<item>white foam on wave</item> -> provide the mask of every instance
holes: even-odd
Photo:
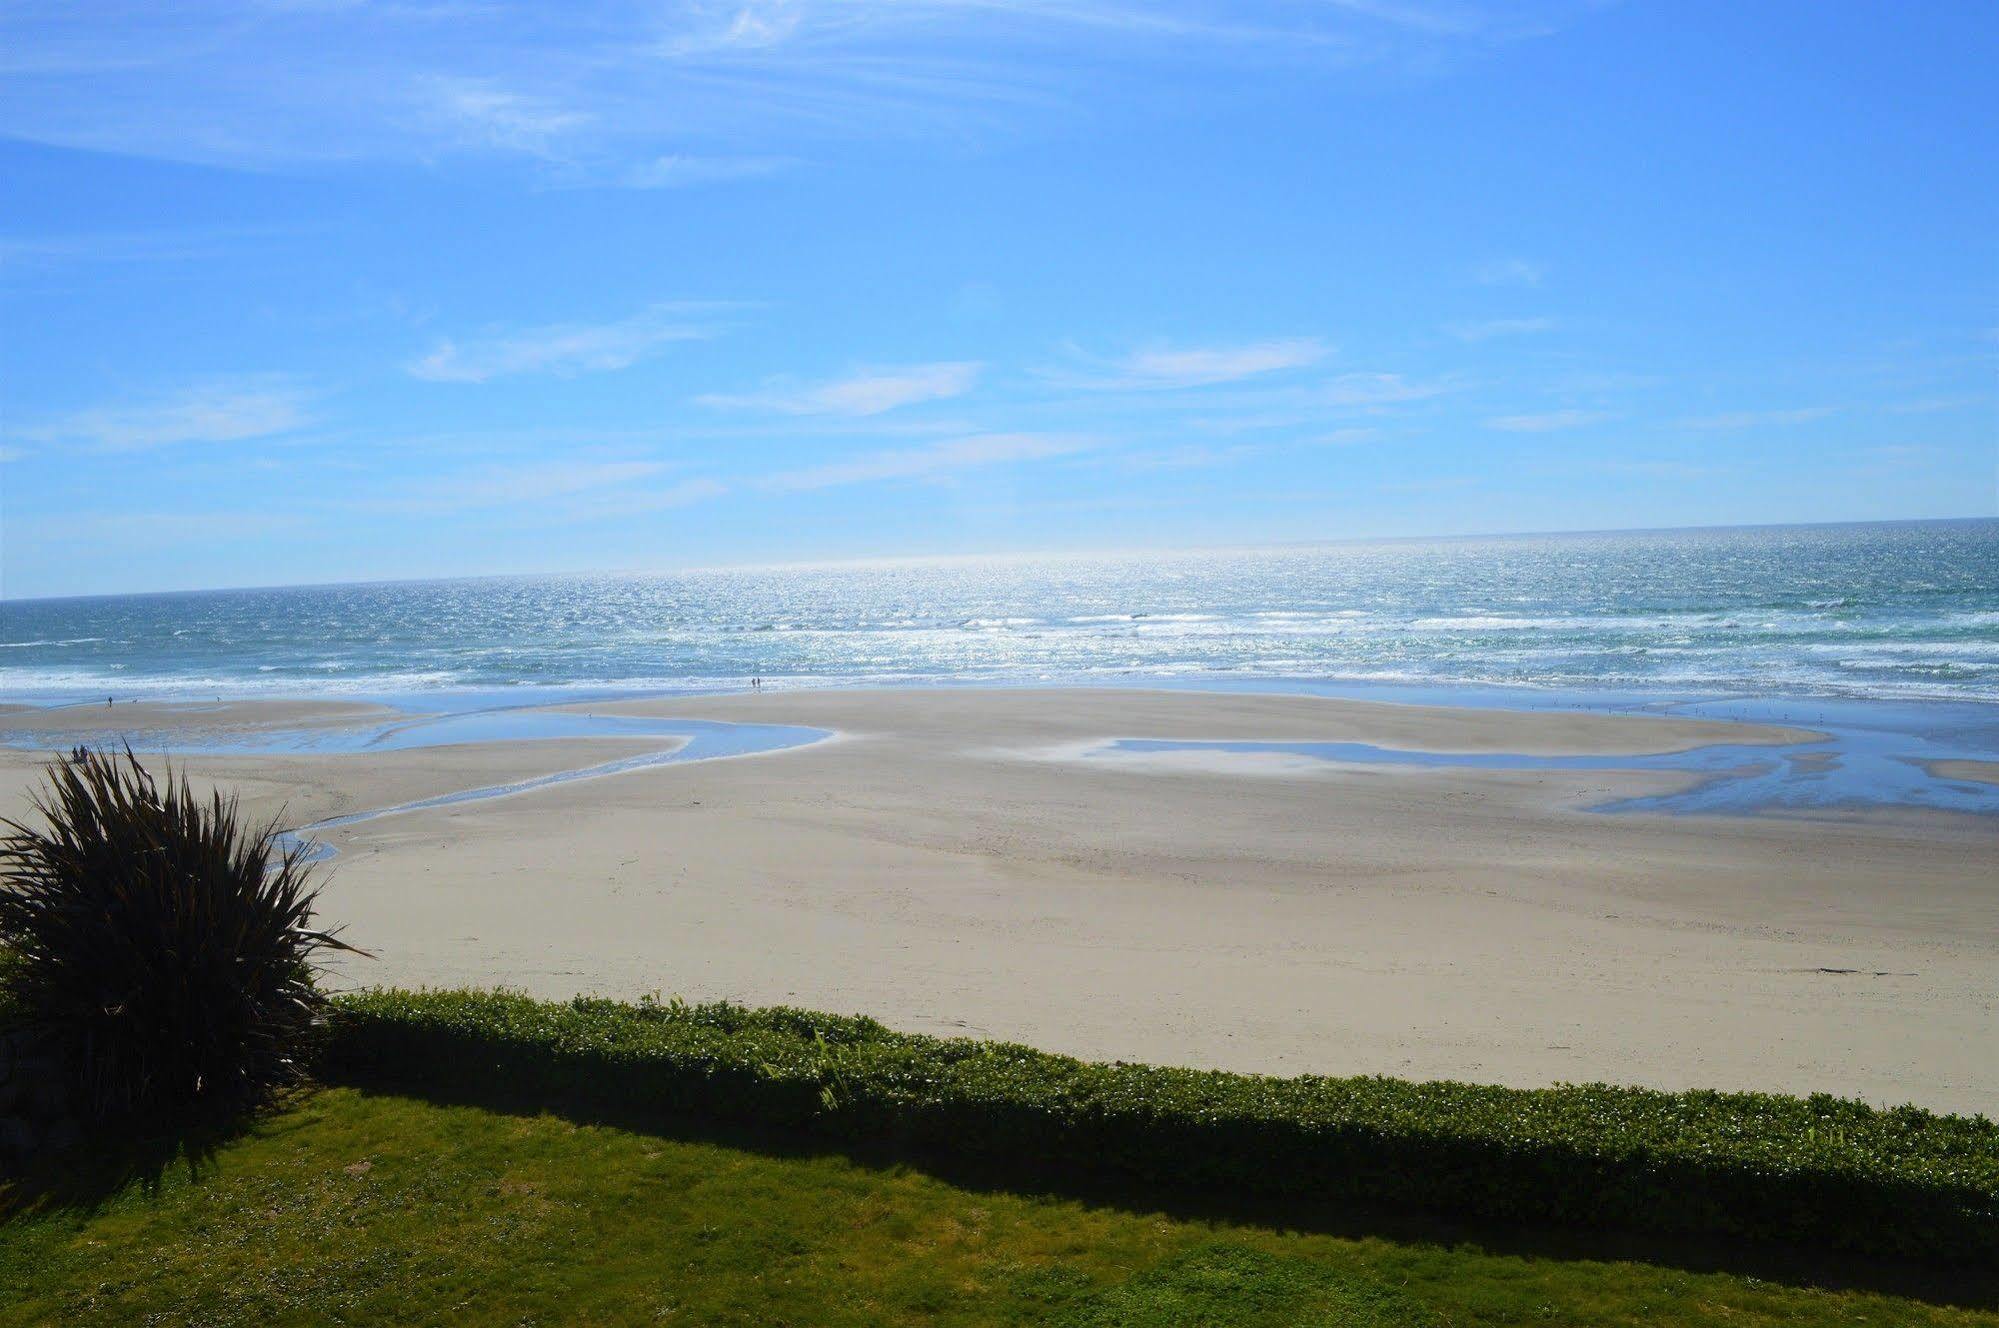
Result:
[[[66,670],[9,670],[0,681],[0,694],[23,697],[80,699],[114,694],[121,698],[166,699],[269,696],[385,694],[465,686],[473,682],[460,673],[439,670],[390,672],[336,678],[267,674],[221,675],[147,675],[70,669]]]

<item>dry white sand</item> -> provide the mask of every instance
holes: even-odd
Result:
[[[665,767],[366,822],[337,832],[323,910],[378,957],[343,969],[350,983],[507,984],[548,995],[656,993],[867,1012],[905,1029],[1002,1037],[1081,1055],[1279,1072],[1378,1073],[1533,1084],[1587,1080],[1831,1093],[1999,1114],[1999,837],[1989,819],[1936,814],[1804,819],[1598,815],[1580,809],[1604,798],[1680,787],[1683,774],[1366,768],[1290,760],[1182,759],[1104,762],[1055,759],[1108,738],[1349,740],[1437,750],[1572,753],[1673,750],[1712,741],[1787,741],[1797,734],[1700,721],[1407,707],[1309,698],[1172,692],[943,690],[778,694],[631,703],[596,710],[808,724],[838,730],[839,739],[785,753]],[[624,739],[496,744],[370,755],[190,758],[191,769],[240,787],[255,812],[288,803],[295,822],[596,763],[647,749]],[[0,808],[19,815],[37,758],[0,755]],[[121,723],[150,728],[188,720],[156,706],[118,707]],[[5,727],[57,721],[12,713]]]

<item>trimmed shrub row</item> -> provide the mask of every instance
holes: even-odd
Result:
[[[329,1078],[413,1088],[480,1085],[547,1102],[779,1126],[844,1138],[905,1142],[993,1160],[1050,1164],[1198,1191],[1391,1202],[1483,1217],[1779,1241],[1819,1248],[1947,1262],[1999,1261],[1999,1126],[1988,1120],[1818,1096],[1656,1091],[1595,1085],[1530,1090],[1381,1078],[1272,1077],[1080,1061],[1016,1045],[898,1034],[871,1020],[791,1010],[579,1000],[553,1004],[506,992],[385,990],[338,998],[325,1068]]]

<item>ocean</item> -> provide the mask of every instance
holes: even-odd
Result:
[[[375,696],[469,689],[700,690],[741,687],[754,675],[775,686],[966,682],[1013,684],[1165,680],[1255,683],[1282,680],[1667,694],[1999,701],[1999,519],[1907,523],[1364,542],[1191,552],[938,559],[651,574],[566,575],[233,590],[0,602],[0,694],[12,700],[290,695]]]

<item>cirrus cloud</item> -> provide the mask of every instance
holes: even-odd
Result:
[[[306,408],[307,393],[282,379],[216,380],[186,388],[166,398],[145,403],[101,406],[78,411],[26,432],[25,436],[39,442],[79,444],[101,451],[134,451],[181,444],[234,442],[292,433],[312,423]]]
[[[1141,350],[1108,362],[1098,361],[1096,371],[1079,374],[1063,370],[1044,370],[1041,376],[1059,386],[1091,390],[1170,390],[1222,384],[1299,369],[1315,364],[1331,353],[1331,347],[1315,336],[1263,340],[1239,345],[1190,348],[1157,347]]]
[[[778,388],[762,393],[743,395],[709,394],[696,398],[697,403],[713,407],[765,409],[787,414],[810,415],[871,416],[908,405],[957,397],[971,389],[982,367],[978,362],[951,361],[864,371],[812,386],[789,390]]]
[[[601,323],[560,323],[496,332],[462,342],[447,338],[407,367],[410,375],[430,382],[481,383],[504,376],[538,373],[566,376],[624,369],[671,343],[712,339],[724,330],[712,318],[722,305],[686,302],[655,304],[627,318]]]
[[[1837,413],[1837,406],[1812,406],[1799,408],[1735,411],[1683,420],[1684,427],[1713,431],[1722,431],[1800,423],[1825,418]]]
[[[1553,432],[1583,427],[1611,419],[1612,415],[1606,412],[1577,409],[1563,409],[1554,411],[1510,415],[1488,418],[1485,422],[1487,427],[1504,432],[1529,433]]]
[[[1445,330],[1459,340],[1475,343],[1498,338],[1533,334],[1551,330],[1556,327],[1556,320],[1545,317],[1520,317],[1458,322],[1448,325]]]

